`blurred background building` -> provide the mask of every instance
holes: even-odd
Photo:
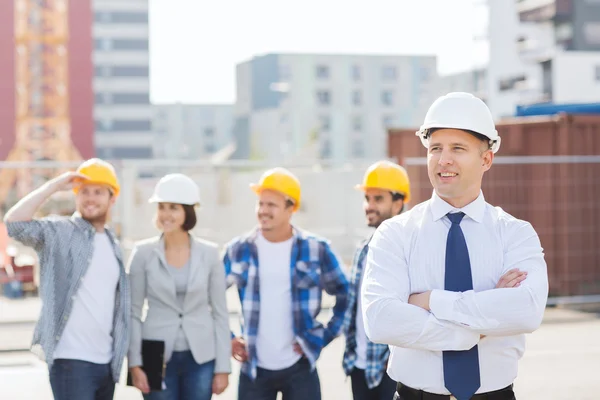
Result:
[[[514,188],[521,184],[551,187],[558,163],[582,164],[592,171],[600,162],[593,158],[595,122],[564,123],[590,142],[573,144],[557,133],[552,142],[529,146],[532,135],[508,128],[522,107],[542,103],[548,105],[542,114],[557,114],[567,102],[576,104],[575,112],[600,113],[598,105],[586,104],[600,100],[600,1],[585,0],[491,0],[477,3],[488,11],[487,22],[477,40],[488,44],[488,62],[448,74],[440,74],[439,56],[411,52],[383,54],[260,51],[231,63],[231,83],[235,82],[235,97],[231,102],[151,101],[151,39],[152,8],[149,0],[0,0],[0,204],[3,211],[49,177],[76,166],[82,159],[97,156],[114,162],[125,187],[112,219],[127,249],[132,242],[155,233],[152,221],[153,207],[146,202],[157,179],[169,171],[189,173],[201,186],[206,207],[199,211],[202,221],[196,232],[221,244],[254,224],[254,194],[247,188],[267,167],[284,164],[299,175],[303,186],[303,206],[294,221],[329,238],[347,260],[357,241],[369,234],[360,211],[362,196],[353,189],[370,163],[389,156],[410,167],[416,189],[430,194],[430,185],[422,170],[424,150],[414,135],[433,99],[450,91],[468,91],[485,100],[498,121],[511,136],[497,162],[513,165],[534,165],[535,175],[514,176],[510,182],[499,178],[498,187]],[[72,199],[66,193],[61,202],[47,204],[42,213],[72,213]],[[506,206],[522,213],[533,212],[532,200],[523,196]],[[392,131],[410,132],[400,148],[392,146]],[[214,37],[193,38],[223,49],[227,46]],[[561,131],[552,119],[534,132]],[[593,177],[568,182],[588,189],[594,184]],[[587,230],[590,219],[582,218],[575,229]],[[196,79],[212,77],[201,68],[193,73]],[[583,212],[591,206],[581,199],[578,210]],[[186,54],[197,51],[188,46],[177,50]],[[213,61],[201,54],[203,66]],[[561,204],[545,204],[547,212]],[[425,23],[419,29],[434,29]]]
[[[415,56],[393,55],[384,56],[305,54],[267,54],[239,64],[236,69],[237,91],[235,111],[236,123],[235,137],[240,145],[237,156],[254,159],[264,159],[274,162],[292,158],[330,159],[336,161],[367,158],[380,158],[386,155],[386,131],[391,126],[416,126],[423,118],[427,108],[436,94],[437,65],[435,56]]]
[[[149,6],[147,0],[91,0],[92,9],[85,14],[93,13],[92,31],[94,42],[92,57],[94,65],[94,117],[96,154],[101,158],[114,159],[151,159],[161,149],[154,137],[152,125],[152,108],[150,103]]]

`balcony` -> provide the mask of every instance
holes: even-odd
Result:
[[[522,0],[517,1],[516,8],[521,22],[530,22],[535,23],[552,21],[557,22],[568,20],[572,18],[573,14],[573,0]]]
[[[522,39],[517,42],[517,45],[519,56],[523,61],[536,63],[545,61],[552,58],[555,54],[556,50],[552,47],[537,43],[537,42],[531,39]]]

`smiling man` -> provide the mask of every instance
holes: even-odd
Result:
[[[6,213],[5,219],[9,236],[22,243],[35,249],[39,255],[41,272],[40,289],[42,309],[33,337],[32,350],[48,363],[53,394],[56,400],[108,400],[113,398],[115,383],[119,378],[129,339],[130,302],[129,288],[118,243],[113,233],[105,226],[110,210],[119,193],[120,188],[113,166],[99,159],[85,161],[75,172],[68,172],[51,180],[25,197]],[[76,213],[70,217],[32,218],[37,210],[53,193],[70,189],[75,192]]]
[[[369,341],[365,333],[360,294],[365,263],[370,237],[360,244],[355,254],[351,274],[348,307],[344,318],[343,331],[346,338],[346,344],[343,359],[343,367],[346,375],[351,377],[353,400],[392,400],[397,384],[385,373],[389,355],[389,347],[385,344],[377,344]],[[370,166],[365,173],[362,184],[355,187],[364,193],[364,201],[363,205],[368,227],[377,228],[386,220],[400,214],[405,209],[405,205],[410,199],[410,184],[408,174],[404,168],[389,161],[380,161]]]
[[[428,175],[434,190],[432,197],[409,211],[382,223],[370,241],[362,295],[366,332],[371,341],[392,346],[388,374],[398,382],[395,399],[407,400],[428,398],[465,400],[476,399],[515,400],[513,383],[517,375],[518,362],[525,350],[525,334],[535,331],[541,324],[548,295],[548,279],[544,254],[537,234],[530,223],[518,219],[485,201],[481,187],[484,174],[489,170],[500,145],[500,139],[489,110],[483,101],[468,93],[451,93],[437,99],[428,110],[424,123],[417,133],[428,152],[427,161]]]
[[[258,184],[250,185],[258,197],[256,208],[258,227],[246,234],[234,239],[227,247],[224,259],[228,286],[235,284],[238,289],[244,319],[243,336],[232,340],[232,352],[235,359],[243,363],[239,379],[238,400],[253,400],[276,399],[278,393],[282,393],[283,400],[321,400],[320,382],[316,367],[316,362],[321,352],[340,332],[347,300],[348,283],[340,263],[326,240],[292,225],[291,218],[300,206],[301,194],[300,181],[286,169],[276,168],[264,173]],[[332,316],[324,326],[316,317],[321,313],[322,289],[336,298]]]

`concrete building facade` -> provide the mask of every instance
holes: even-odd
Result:
[[[151,127],[152,111],[150,103],[149,60],[149,11],[148,0],[93,0],[93,27],[94,49],[93,53],[94,75],[93,87],[95,96],[94,114],[95,126],[95,141],[96,151],[99,157],[111,159],[151,158],[154,154],[156,144]]]
[[[294,54],[269,54],[255,57],[238,65],[236,70],[237,90],[234,135],[238,148],[237,156],[241,158],[264,159],[271,161],[312,158],[343,162],[354,159],[386,157],[386,128],[392,126],[413,126],[421,120],[436,94],[437,66],[435,56],[395,56]]]

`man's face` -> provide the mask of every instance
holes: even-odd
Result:
[[[76,196],[76,208],[83,218],[91,223],[103,223],[107,220],[107,216],[110,208],[115,202],[115,198],[111,193],[109,188],[105,185],[93,184],[83,184],[80,188]]]
[[[479,195],[484,172],[490,169],[493,159],[493,153],[485,143],[465,131],[454,129],[441,129],[433,132],[430,138],[428,152],[428,173],[430,181],[439,196],[452,204],[457,203],[461,207],[467,204]]]
[[[399,213],[403,206],[403,200],[393,201],[391,192],[386,190],[371,188],[365,190],[364,205],[364,209],[367,219],[368,227],[378,227],[383,221],[396,215]]]
[[[289,223],[293,213],[293,207],[286,205],[286,199],[284,195],[278,192],[270,190],[262,190],[258,196],[258,199],[256,207],[256,212],[260,228],[265,231],[273,230],[281,227]]]

